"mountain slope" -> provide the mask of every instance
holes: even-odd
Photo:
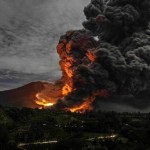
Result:
[[[39,106],[35,103],[34,99],[35,101],[35,96],[38,92],[42,91],[45,87],[45,86],[50,87],[51,85],[50,83],[42,82],[34,82],[30,83],[26,85],[19,88],[5,91],[1,91],[0,94],[0,104],[5,105],[15,106],[22,107],[27,107],[34,108]]]

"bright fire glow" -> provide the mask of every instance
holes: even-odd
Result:
[[[85,101],[85,103],[84,101],[81,105],[77,106],[74,107],[69,109],[71,112],[78,112],[82,113],[86,111],[87,109],[88,111],[92,110],[92,105],[91,107],[90,103]]]
[[[83,103],[72,107],[73,108],[69,108],[69,109],[71,112],[75,112],[84,113],[86,111],[91,111],[93,109],[91,105],[95,98],[95,95],[93,95],[87,98],[85,98]]]
[[[96,58],[96,56],[93,52],[92,54],[92,51],[88,50],[86,54],[90,61],[94,62]]]
[[[75,62],[75,60],[70,56],[68,57],[66,57],[65,60],[61,61],[60,63],[62,70],[66,73],[69,78],[71,78],[73,76],[73,72],[72,67]]]
[[[66,52],[69,53],[71,52],[73,43],[72,41],[68,41],[70,42],[66,44]]]
[[[69,84],[65,84],[65,85],[62,89],[62,95],[66,96],[67,95],[72,92],[72,88]]]
[[[40,93],[36,94],[36,98],[38,99],[35,100],[36,104],[40,105],[38,106],[42,106],[38,108],[41,108],[50,107],[54,105],[56,103],[48,102],[45,98],[41,97],[43,96],[41,95],[39,94]]]
[[[104,97],[105,98],[109,96],[109,92],[108,94],[107,90],[102,90],[98,91],[92,94],[92,95],[87,98],[85,98],[83,103],[72,107],[73,108],[70,108],[66,109],[72,112],[76,112],[83,113],[86,111],[91,111],[93,109],[92,104],[96,97],[97,96]]]

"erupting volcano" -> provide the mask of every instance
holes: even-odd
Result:
[[[60,40],[57,46],[57,51],[60,58],[60,64],[62,72],[62,76],[61,79],[52,84],[50,89],[46,88],[35,94],[35,102],[41,109],[46,107],[72,111],[70,112],[84,112],[96,108],[96,104],[102,99],[107,101],[112,99],[116,96],[121,97],[125,95],[129,95],[135,98],[143,91],[149,91],[150,83],[150,29],[149,25],[150,15],[150,0],[91,0],[91,3],[83,9],[87,20],[83,22],[84,29],[78,30],[73,30],[66,32],[66,34],[61,36]]]
[[[107,100],[116,95],[129,95],[136,96],[141,92],[149,88],[150,70],[150,32],[149,28],[150,12],[150,0],[144,0],[91,0],[91,2],[84,10],[87,21],[83,22],[85,29],[68,31],[65,35],[61,36],[59,43],[57,47],[57,51],[60,57],[60,64],[62,72],[62,77],[57,84],[57,86],[61,86],[61,96],[52,100],[49,98],[40,97],[38,93],[36,103],[45,107],[47,106],[51,106],[74,112],[82,112],[93,109],[95,101],[100,101],[102,98]],[[54,82],[53,86],[56,86]]]

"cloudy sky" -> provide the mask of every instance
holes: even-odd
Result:
[[[85,18],[83,12],[84,6],[88,4],[90,0],[0,0],[0,91],[3,90],[15,88],[32,81],[45,80],[52,81],[59,78],[61,74],[58,63],[59,59],[55,48],[58,42],[60,35],[64,34],[67,30],[71,29],[75,29],[82,28],[82,22]]]

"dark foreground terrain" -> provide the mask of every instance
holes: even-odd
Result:
[[[12,107],[4,107],[0,106],[0,150],[64,150],[142,150],[150,150],[150,114],[132,113],[121,113],[123,114],[112,112],[87,112],[83,114],[57,111],[45,109],[40,110],[38,109],[34,109],[24,108],[20,109]]]

